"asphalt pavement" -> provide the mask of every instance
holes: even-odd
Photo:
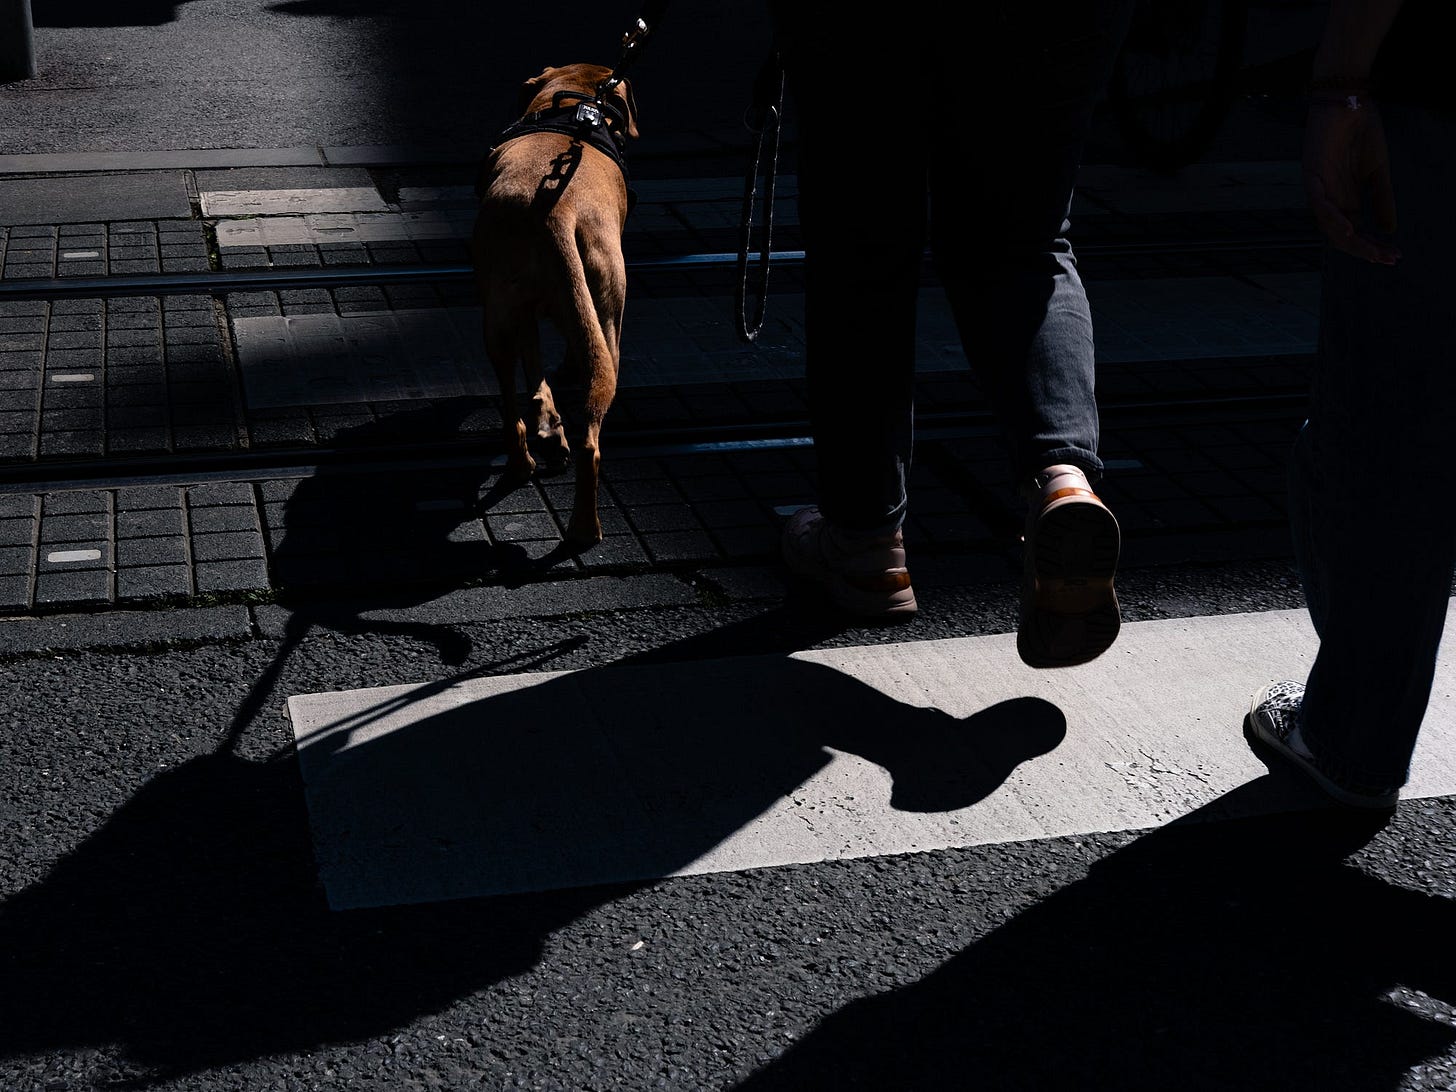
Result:
[[[995,428],[932,280],[922,294],[909,552],[921,613],[902,626],[856,624],[786,577],[776,555],[779,521],[813,495],[814,452],[804,430],[802,290],[792,261],[774,269],[764,334],[750,345],[734,332],[730,264],[696,261],[735,250],[746,145],[740,107],[768,40],[762,14],[725,3],[672,11],[642,61],[622,387],[604,431],[606,541],[580,554],[562,545],[571,475],[500,488],[499,412],[463,267],[474,158],[525,74],[612,44],[636,11],[501,13],[464,3],[34,0],[39,76],[0,88],[0,996],[0,1088],[31,1089],[1219,1089],[1456,1089],[1456,981],[1449,952],[1456,876],[1456,658],[1443,657],[1410,787],[1388,822],[1346,815],[1242,739],[1242,716],[1254,689],[1306,670],[1315,648],[1287,544],[1282,471],[1313,361],[1320,253],[1300,201],[1297,104],[1269,74],[1304,41],[1309,5],[1254,6],[1250,86],[1204,159],[1171,176],[1142,169],[1100,115],[1073,213],[1096,324],[1108,499],[1124,526],[1122,638],[1093,665],[1039,673],[1015,658],[1018,510]],[[797,245],[792,172],[781,180],[777,241]]]

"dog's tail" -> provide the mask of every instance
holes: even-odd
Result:
[[[620,227],[605,231],[586,231],[578,224],[570,231],[557,229],[554,239],[568,283],[572,306],[578,320],[567,336],[572,356],[584,366],[587,389],[587,414],[590,421],[600,422],[612,402],[616,387],[618,360],[617,356],[626,290],[624,268],[620,248]]]

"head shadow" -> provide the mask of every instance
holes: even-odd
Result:
[[[498,692],[462,705],[436,701],[454,679],[384,698],[355,716],[263,761],[248,760],[233,745],[250,723],[240,714],[220,749],[157,774],[44,877],[0,906],[0,937],[8,986],[0,998],[0,1057],[115,1043],[138,1087],[230,1063],[382,1034],[532,967],[550,933],[658,876],[693,865],[833,762],[846,762],[898,812],[967,807],[992,792],[1019,762],[1057,744],[1066,728],[1056,708],[1026,697],[962,718],[901,703],[829,667],[778,655],[732,658],[708,665],[665,656],[650,664],[625,664],[548,676],[525,688],[491,675]],[[786,628],[780,611],[747,622],[739,636],[746,645],[774,647]],[[426,715],[390,727],[390,702],[417,703]],[[357,909],[331,911],[328,899],[352,883]],[[582,886],[554,887],[550,869],[565,866]],[[382,885],[393,888],[393,905],[365,905]],[[516,894],[480,897],[482,880]],[[631,752],[636,775],[624,779],[619,755]],[[341,820],[355,831],[342,843],[331,837]],[[252,717],[269,703],[254,687]]]

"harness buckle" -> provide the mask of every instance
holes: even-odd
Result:
[[[577,106],[574,117],[576,123],[593,129],[600,128],[604,120],[602,110],[597,103],[590,101],[582,101]]]

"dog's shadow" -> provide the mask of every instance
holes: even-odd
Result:
[[[294,628],[322,627],[345,633],[392,632],[423,638],[437,645],[446,664],[461,664],[469,653],[468,643],[450,628],[401,619],[403,612],[466,586],[492,584],[516,587],[549,576],[585,550],[565,539],[555,513],[532,483],[508,480],[490,458],[499,429],[490,406],[482,399],[464,397],[434,402],[341,431],[331,439],[335,450],[359,455],[323,464],[310,476],[266,485],[264,495],[271,579],[278,602],[290,609]],[[374,463],[412,444],[430,444],[443,438],[461,438],[468,446],[464,453],[448,459]],[[479,447],[468,444],[472,436],[481,437]],[[569,466],[560,479],[570,483]]]
[[[831,750],[852,753],[889,771],[893,807],[920,813],[969,806],[997,788],[1020,762],[1058,745],[1066,728],[1058,709],[1034,698],[1014,699],[963,719],[901,703],[829,667],[780,655],[674,665],[668,648],[652,660],[663,687],[621,686],[623,664],[562,675],[461,706],[447,702],[395,731],[371,735],[367,717],[316,737],[260,763],[227,746],[159,773],[38,882],[0,905],[0,942],[7,987],[0,995],[0,1058],[118,1043],[133,1087],[273,1055],[380,1036],[533,967],[550,933],[635,890],[632,882],[331,912],[322,898],[299,770],[332,765],[345,803],[366,826],[404,816],[429,844],[420,859],[398,854],[400,830],[372,848],[363,827],[322,842],[319,855],[331,877],[390,886],[402,897],[432,882],[439,898],[491,881],[541,882],[543,861],[571,859],[610,881],[664,875],[710,851],[831,762]],[[635,733],[641,765],[633,785],[614,783],[601,764],[604,726]],[[796,631],[793,619],[773,610],[737,627],[739,638],[761,651]],[[533,1009],[493,1016],[482,1050],[529,1035]],[[655,783],[658,795],[647,825],[621,827],[622,801]],[[573,718],[584,694],[594,695],[594,725]],[[678,692],[686,686],[710,717],[690,715]],[[456,680],[447,679],[408,698],[426,704]],[[452,798],[441,786],[464,777],[468,796]],[[475,818],[451,829],[451,808],[464,806]],[[339,834],[326,810],[319,831]],[[525,806],[489,809],[507,796]]]

